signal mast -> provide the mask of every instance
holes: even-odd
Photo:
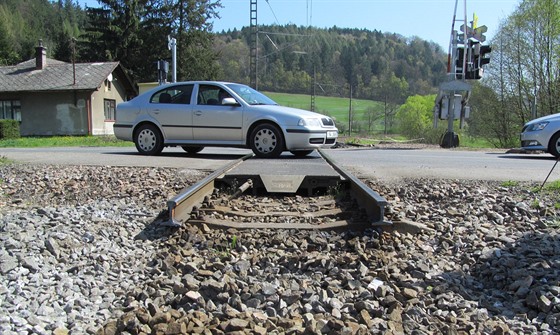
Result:
[[[448,54],[447,81],[441,84],[435,101],[434,114],[434,127],[438,126],[438,120],[447,120],[448,124],[447,130],[442,137],[440,146],[444,148],[459,147],[459,136],[454,130],[454,120],[460,120],[460,128],[463,128],[465,120],[469,118],[470,112],[468,102],[472,92],[471,86],[466,80],[480,80],[483,76],[484,70],[483,66],[490,62],[489,54],[492,46],[483,45],[486,39],[484,34],[487,30],[486,26],[478,26],[478,19],[475,13],[469,27],[467,20],[466,0],[463,0],[464,10],[464,20],[457,19],[458,0],[456,0],[452,25]],[[460,34],[455,28],[456,22],[464,22],[460,27]]]

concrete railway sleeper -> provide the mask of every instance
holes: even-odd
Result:
[[[199,182],[186,188],[167,202],[168,210],[168,218],[163,224],[177,227],[187,224],[207,225],[212,227],[245,229],[260,228],[283,229],[365,229],[369,228],[384,229],[393,225],[384,219],[386,200],[340,166],[324,152],[320,150],[318,155],[297,159],[282,157],[278,159],[262,159],[247,155],[214,172]]]

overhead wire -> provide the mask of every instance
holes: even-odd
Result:
[[[280,24],[272,7],[269,2],[269,0],[265,0],[269,7],[275,19],[277,24],[280,25]]]

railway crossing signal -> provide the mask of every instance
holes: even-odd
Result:
[[[490,64],[490,59],[489,55],[492,50],[491,46],[487,45],[482,45],[480,41],[474,40],[469,40],[466,46],[461,46],[456,48],[456,57],[455,64],[454,63],[456,79],[478,80],[482,78],[484,71],[484,65]]]
[[[470,27],[467,23],[466,8],[466,0],[463,0],[465,9],[464,20],[456,20],[457,9],[459,0],[455,0],[455,12],[453,17],[448,60],[448,76],[447,81],[441,84],[439,92],[436,98],[434,110],[434,127],[437,127],[438,120],[447,120],[448,127],[446,132],[442,137],[440,145],[445,148],[455,147],[459,145],[458,134],[454,132],[454,120],[459,119],[461,129],[470,114],[470,108],[468,104],[471,94],[471,86],[466,80],[480,80],[484,74],[484,66],[490,62],[491,47],[483,44],[486,40],[485,34],[488,30],[486,26],[478,26],[478,17],[474,14]],[[460,32],[454,29],[456,21],[464,22],[460,27]]]
[[[483,34],[487,32],[487,26],[484,25],[479,27],[474,26],[474,22],[473,24],[474,27],[465,27],[464,23],[460,28],[461,32],[466,33],[467,37],[467,39],[474,39],[480,42],[485,42],[487,37]]]

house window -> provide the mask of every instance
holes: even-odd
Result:
[[[0,119],[12,119],[14,120],[21,121],[21,102],[18,100],[0,100]]]
[[[116,118],[116,114],[115,116],[116,110],[116,101],[111,99],[104,99],[104,110],[105,120],[108,121],[114,121]]]
[[[107,91],[111,91],[112,84],[111,80],[107,79],[105,81],[105,86]]]

